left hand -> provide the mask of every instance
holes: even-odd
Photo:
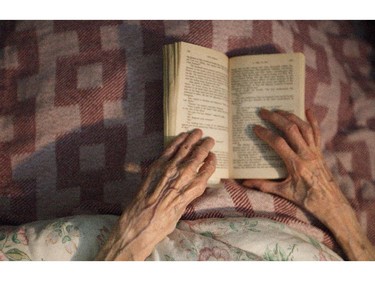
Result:
[[[201,139],[203,134],[200,129],[196,129],[189,133],[183,133],[178,136],[163,153],[159,159],[153,164],[134,201],[123,213],[108,240],[97,256],[96,260],[143,260],[147,258],[158,243],[174,230],[175,226],[190,202],[202,195],[206,188],[208,180],[215,170],[216,166],[216,156],[210,151],[214,145],[214,140],[210,138]]]

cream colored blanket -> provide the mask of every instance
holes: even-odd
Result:
[[[241,261],[246,260],[288,261],[327,260],[342,260],[338,255],[315,239],[291,228],[284,224],[266,219],[238,217],[239,218],[219,218],[203,219],[192,221],[179,221],[175,231],[158,244],[147,260],[182,260],[186,261],[225,260]],[[15,227],[0,227],[0,260],[93,260],[96,254],[107,238],[111,229],[118,217],[107,215],[98,215],[96,216],[78,216],[46,221],[39,221]]]

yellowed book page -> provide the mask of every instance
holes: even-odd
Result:
[[[256,137],[252,130],[253,126],[257,124],[271,128],[269,125],[262,121],[258,115],[259,109],[263,107],[270,110],[281,109],[294,113],[304,119],[304,72],[305,66],[303,53],[291,54],[261,55],[251,56],[235,57],[230,59],[230,81],[232,121],[232,131],[230,147],[233,149],[232,154],[232,168],[230,172],[231,177],[236,178],[282,178],[286,176],[286,170],[283,162],[273,150],[265,143]]]
[[[228,178],[229,163],[228,159],[229,141],[229,123],[228,110],[229,106],[228,83],[228,58],[223,54],[217,51],[202,47],[186,43],[179,43],[179,64],[177,90],[175,97],[177,100],[177,108],[175,124],[175,136],[181,132],[199,128],[203,130],[205,136],[210,136],[214,138],[216,142],[213,151],[218,159],[215,174],[210,178],[210,184],[219,183],[221,178]]]

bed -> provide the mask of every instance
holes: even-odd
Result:
[[[43,247],[60,242],[68,254],[74,252],[77,245],[72,242],[77,235],[76,227],[68,223],[77,217],[98,215],[94,237],[98,247],[103,243],[112,223],[134,196],[148,166],[161,153],[163,146],[163,119],[162,46],[168,43],[184,41],[219,50],[231,56],[250,54],[293,52],[304,52],[306,59],[306,108],[312,108],[317,114],[321,128],[324,156],[338,183],[356,211],[361,225],[371,241],[375,244],[375,100],[373,62],[374,58],[373,47],[366,34],[373,26],[370,22],[328,21],[143,21],[1,21],[0,29],[0,259],[22,260],[27,258],[17,246]],[[239,181],[223,180],[221,188],[208,188],[204,194],[187,207],[182,219],[188,221],[204,218],[241,217],[270,219],[312,236],[329,248],[341,253],[330,232],[308,213],[280,197],[244,188]],[[25,228],[35,221],[37,225],[32,230],[46,233],[42,244],[33,243]],[[59,232],[47,232],[46,227],[54,229],[58,220],[66,235],[56,236]],[[7,240],[13,243],[7,256],[4,249]]]

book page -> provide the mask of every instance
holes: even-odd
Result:
[[[231,177],[238,178],[282,178],[286,176],[286,170],[283,162],[270,146],[261,140],[253,133],[252,129],[255,124],[259,124],[277,131],[276,129],[262,121],[258,115],[260,108],[265,108],[269,110],[280,109],[292,112],[304,120],[304,55],[299,54],[282,54],[249,56],[235,57],[230,59],[230,79],[232,122],[231,146],[233,150],[232,154],[233,160],[231,173]]]
[[[217,51],[202,47],[186,43],[179,43],[179,66],[176,100],[176,107],[175,136],[181,132],[199,128],[203,130],[205,136],[212,136],[215,140],[215,145],[212,151],[216,154],[217,160],[217,166],[215,174],[210,178],[210,183],[218,183],[222,177],[227,179],[229,166],[228,155],[229,146],[228,113],[229,104],[228,85],[228,58],[223,54]]]

